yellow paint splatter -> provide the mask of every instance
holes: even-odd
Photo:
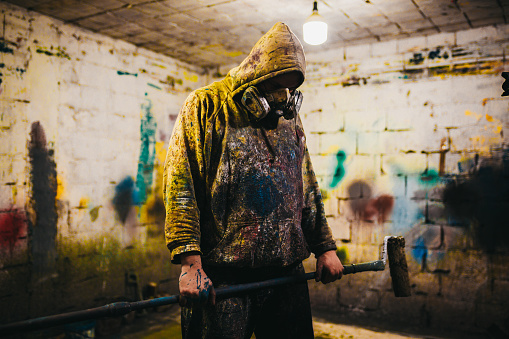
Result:
[[[62,200],[62,199],[64,195],[64,185],[61,176],[57,174],[57,185],[56,200]]]
[[[83,209],[88,207],[89,201],[88,197],[82,197],[79,202],[79,204],[78,208],[83,208]]]
[[[198,76],[194,74],[190,74],[186,72],[184,72],[184,78],[189,81],[196,82],[198,82]]]
[[[12,185],[11,187],[12,193],[12,197],[13,205],[16,205],[16,199],[18,191],[17,187],[16,185]]]
[[[478,122],[481,119],[482,115],[483,114],[478,114],[472,111],[468,110],[466,110],[465,113],[466,116],[474,116]]]
[[[486,114],[486,120],[489,122],[493,122],[494,120],[492,116],[488,114]]]

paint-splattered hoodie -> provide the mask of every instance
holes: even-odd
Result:
[[[336,247],[325,217],[322,200],[305,143],[305,137],[300,119],[271,118],[256,122],[240,102],[245,89],[277,75],[293,71],[301,73],[303,82],[305,73],[305,59],[302,46],[296,37],[284,23],[277,23],[259,40],[245,60],[237,67],[232,69],[223,80],[215,82],[190,94],[180,112],[170,142],[165,165],[163,190],[166,210],[165,236],[173,263],[180,263],[179,254],[191,251],[200,251],[204,265],[228,267],[247,267],[286,266],[302,261],[312,252],[318,255]]]

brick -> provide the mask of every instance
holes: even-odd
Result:
[[[474,305],[470,302],[450,301],[440,297],[428,297],[426,308],[430,317],[430,324],[432,327],[445,329],[456,328],[461,328],[467,330],[472,328],[472,326],[475,322],[475,310]]]
[[[319,151],[323,154],[328,154],[332,156],[332,154],[337,154],[337,152],[342,151],[348,156],[356,154],[357,146],[357,132],[344,132],[328,133],[324,134],[320,134],[320,147]]]
[[[336,217],[331,217],[327,218],[329,226],[331,229],[334,238],[338,240],[343,240],[350,241],[351,239],[351,234],[350,221],[348,221],[346,217],[342,216],[338,216]]]

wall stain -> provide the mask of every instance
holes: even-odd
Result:
[[[97,219],[99,214],[99,210],[101,206],[97,206],[93,208],[89,212],[91,220],[93,222]]]
[[[23,210],[17,209],[9,209],[5,210],[0,210],[0,249],[8,249],[11,253],[15,246],[19,244],[21,238],[25,238],[27,234],[27,219],[25,214]]]
[[[131,206],[139,204],[138,193],[134,181],[132,177],[128,176],[121,181],[115,188],[115,193],[114,197],[112,201],[114,208],[120,221],[125,224],[128,215],[131,208]]]
[[[509,148],[492,156],[474,160],[469,168],[469,175],[457,176],[449,180],[443,192],[443,199],[447,213],[452,219],[452,224],[463,225],[470,225],[473,229],[475,239],[480,247],[488,252],[492,252],[498,249],[509,249],[509,227],[501,220],[506,220],[509,207]]]
[[[52,269],[56,256],[57,212],[56,202],[57,186],[56,164],[53,159],[53,150],[47,149],[45,133],[42,126],[39,121],[32,123],[30,135],[29,150],[29,155],[31,167],[30,176],[32,188],[32,194],[30,203],[34,214],[33,223],[30,228],[30,244],[33,263],[35,272],[43,273]]]
[[[383,194],[377,197],[373,197],[371,187],[365,182],[361,180],[356,180],[348,187],[349,201],[352,210],[358,220],[371,221],[375,221],[382,223],[388,220],[392,213],[394,206],[394,197],[387,194]]]

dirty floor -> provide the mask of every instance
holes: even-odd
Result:
[[[374,326],[370,326],[366,328],[348,324],[335,323],[328,319],[326,313],[313,311],[315,315],[313,319],[316,339],[348,339],[352,338],[381,339],[396,339],[415,338],[438,339],[447,339],[460,338],[464,339],[477,337],[463,334],[439,333],[428,333],[421,331],[417,331],[418,333],[412,333],[407,329],[394,331]],[[181,338],[180,329],[180,310],[178,306],[171,306],[164,309],[155,310],[151,310],[142,315],[130,320],[130,323],[121,325],[121,327],[113,330],[114,333],[108,334],[108,329],[104,330],[104,336],[96,332],[96,338],[101,338],[114,339],[118,338],[125,339],[143,339]]]

